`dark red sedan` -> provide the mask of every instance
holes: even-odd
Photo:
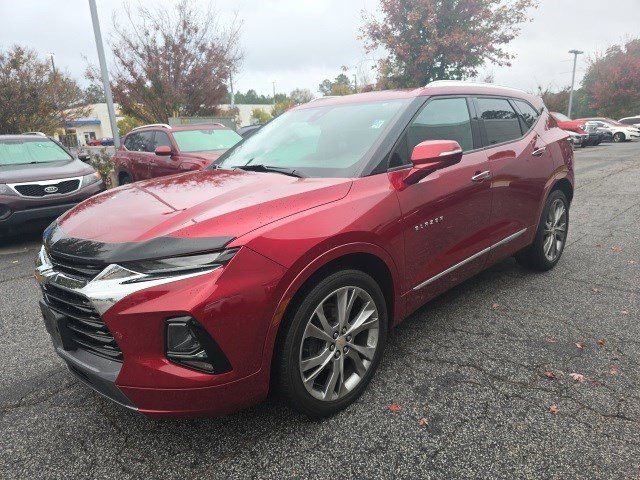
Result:
[[[35,273],[43,292],[41,308],[55,348],[75,376],[104,395],[125,406],[153,416],[217,415],[231,412],[263,400],[273,385],[293,407],[312,417],[330,416],[361,396],[382,358],[388,331],[430,299],[493,264],[513,255],[524,267],[545,271],[557,265],[566,243],[573,188],[573,153],[565,132],[556,126],[539,98],[515,89],[457,82],[437,82],[416,90],[375,92],[315,101],[288,111],[223,155],[206,170],[126,185],[86,201],[63,216],[46,231]]]
[[[136,128],[123,138],[122,145],[115,153],[113,160],[115,171],[120,185],[136,181],[202,169],[208,166],[228,149],[240,141],[242,137],[234,131],[222,124],[171,126],[164,124],[155,124]]]

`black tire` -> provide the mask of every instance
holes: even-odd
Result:
[[[322,279],[313,287],[304,294],[304,298],[290,314],[286,320],[283,340],[279,343],[280,347],[275,364],[276,385],[280,394],[289,405],[301,413],[312,418],[320,418],[330,416],[349,406],[363,393],[378,367],[382,356],[386,340],[388,317],[385,299],[378,283],[370,276],[362,271],[350,269],[335,272]],[[337,290],[347,287],[355,287],[364,290],[374,302],[378,315],[378,333],[375,352],[365,373],[361,375],[353,388],[340,397],[340,384],[337,394],[332,386],[332,395],[338,395],[335,400],[322,400],[315,397],[308,391],[303,382],[301,364],[305,337],[305,331],[318,306],[322,304]],[[348,368],[348,355],[345,351],[343,360],[345,373]],[[331,351],[336,355],[339,348],[334,346]],[[363,331],[352,339],[354,344]],[[334,368],[331,363],[327,368]],[[328,376],[333,372],[328,372]]]
[[[621,132],[618,132],[613,135],[613,142],[616,143],[620,143],[625,141],[626,139],[626,138],[625,134]]]
[[[550,193],[545,204],[533,243],[527,248],[516,255],[516,259],[518,263],[527,268],[537,271],[547,271],[553,268],[559,261],[565,246],[568,233],[569,223],[569,209],[570,205],[564,193],[559,190],[555,190]],[[566,218],[565,223],[564,237],[559,248],[557,248],[557,255],[553,258],[549,258],[545,252],[545,234],[546,227],[552,206],[557,205],[557,202],[561,202],[564,206]],[[557,241],[552,238],[552,242]]]
[[[128,173],[124,172],[123,172],[119,174],[118,182],[119,186],[127,184],[133,183],[133,179],[132,178]]]

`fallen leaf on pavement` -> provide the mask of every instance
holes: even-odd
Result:
[[[585,348],[585,344],[581,342],[579,342],[575,344],[576,347],[580,349],[584,349]]]
[[[17,264],[20,262],[16,260],[11,262],[13,263],[11,264]]]
[[[619,367],[614,365],[614,366],[611,367],[610,372],[611,375],[617,375],[619,372]]]
[[[557,340],[555,338],[551,337],[550,337],[545,340],[549,343],[557,343]]]
[[[544,374],[547,378],[552,380],[556,379],[556,375],[551,371],[548,371],[544,372]]]
[[[559,410],[559,408],[556,404],[552,404],[549,408],[550,413],[555,414],[557,414]]]
[[[597,244],[594,245],[599,248],[602,247],[602,244],[599,243]]]
[[[622,248],[618,246],[614,246],[610,249],[614,252],[617,253],[622,252]]]
[[[399,405],[395,403],[393,403],[388,406],[390,407],[388,407],[391,412],[396,412],[400,411],[402,407]]]
[[[605,339],[599,339],[597,342],[598,345],[602,347],[603,346],[604,346],[606,342]]]
[[[586,379],[584,375],[577,373],[571,373],[570,375],[572,379],[576,381],[581,383],[585,381],[585,379]]]
[[[638,263],[634,260],[629,260],[628,264],[629,263],[631,265]]]
[[[600,289],[594,287],[593,289],[592,287],[592,291],[595,293],[601,292],[600,291]]]
[[[622,310],[619,312],[623,315],[627,315],[629,314],[628,310]]]
[[[423,417],[424,418],[420,418],[418,422],[420,426],[424,427],[428,425],[428,421],[427,419]]]
[[[493,303],[492,305],[492,309],[498,309],[500,308],[500,304],[498,303]]]

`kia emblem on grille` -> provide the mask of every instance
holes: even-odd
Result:
[[[58,191],[58,187],[56,186],[48,186],[44,188],[44,190],[45,192],[50,194],[54,193]]]

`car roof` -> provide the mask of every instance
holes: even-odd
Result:
[[[191,131],[195,130],[212,129],[231,130],[230,128],[222,124],[216,123],[206,123],[201,124],[197,124],[179,125],[172,126],[164,124],[153,124],[140,126],[133,129],[128,133],[150,130],[162,130],[171,132],[178,131]]]
[[[334,96],[322,97],[311,102],[295,107],[299,109],[312,108],[322,105],[336,105],[400,99],[408,99],[426,96],[443,95],[479,95],[515,97],[527,101],[539,109],[543,106],[542,98],[518,89],[494,84],[473,82],[444,80],[432,82],[423,87],[412,89],[375,91],[342,96]]]

